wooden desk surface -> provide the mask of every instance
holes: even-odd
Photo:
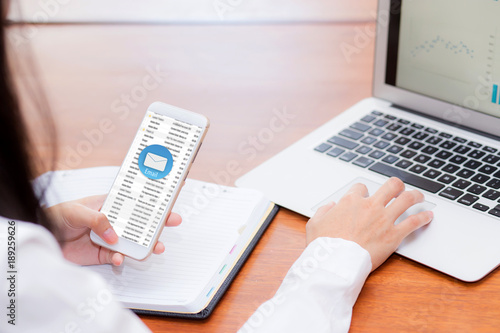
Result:
[[[60,153],[57,168],[78,168],[105,165],[120,165],[145,109],[152,101],[160,100],[205,114],[211,119],[212,127],[190,177],[215,182],[226,169],[227,161],[236,160],[241,168],[227,181],[232,183],[238,177],[361,99],[370,96],[373,61],[373,38],[347,61],[340,48],[341,43],[354,44],[357,29],[374,29],[374,22],[362,23],[275,25],[97,25],[41,26],[31,40],[59,130]],[[496,271],[478,283],[463,283],[393,254],[386,263],[369,277],[353,311],[352,332],[498,332],[500,325],[500,274]],[[272,297],[288,269],[304,248],[304,226],[307,219],[283,208],[210,318],[204,321],[175,320],[148,316],[141,317],[154,332],[235,332],[262,302]],[[273,140],[262,145],[254,156],[243,154],[237,148],[269,125],[274,110],[286,110],[295,116],[283,131],[275,134]],[[158,87],[145,91],[142,83],[152,69],[160,71]],[[97,134],[90,146],[88,136],[99,129],[99,122],[105,118],[112,122],[113,130],[109,133]],[[43,137],[39,137],[38,146],[43,155],[47,152]],[[37,122],[30,121],[35,134],[41,132]],[[121,102],[134,94],[130,102]]]

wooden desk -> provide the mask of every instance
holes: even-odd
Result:
[[[355,24],[350,23],[295,25],[162,25],[47,26],[39,27],[31,42],[38,59],[60,135],[60,152],[58,168],[74,168],[120,164],[146,107],[153,101],[160,100],[205,114],[212,120],[212,127],[190,177],[214,182],[214,174],[224,172],[228,161],[235,160],[240,164],[239,173],[230,178],[230,182],[361,99],[370,96],[373,61],[373,39],[347,62],[340,49],[341,42],[353,44],[357,29],[374,28],[374,22]],[[481,282],[470,284],[460,282],[394,254],[384,265],[369,277],[354,309],[351,332],[498,332],[500,325],[500,275],[496,271]],[[155,332],[235,332],[262,302],[272,297],[290,266],[303,250],[305,218],[283,209],[273,223],[211,317],[204,321],[188,321],[142,316],[145,323]],[[239,153],[238,146],[268,126],[274,109],[284,109],[296,116],[285,129],[264,145],[254,158]],[[138,92],[150,68],[157,68],[163,73],[162,82],[129,108],[129,114],[122,119],[112,110],[120,103],[120,96]],[[103,134],[81,158],[67,158],[88,140],[84,133],[98,128],[98,122],[104,118],[110,119],[114,126],[112,133]],[[41,152],[46,156],[47,150],[42,137],[38,143]],[[41,133],[38,123],[30,122],[35,133]]]

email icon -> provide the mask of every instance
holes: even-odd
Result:
[[[166,157],[161,156],[151,153],[147,153],[144,163],[144,166],[163,172],[165,170],[168,160]]]

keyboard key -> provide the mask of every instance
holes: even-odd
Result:
[[[438,171],[433,169],[431,169],[427,171],[423,174],[426,177],[433,179],[434,179],[440,175],[441,175],[441,172]]]
[[[450,150],[451,149],[456,146],[456,143],[455,143],[451,141],[446,141],[442,143],[438,146],[444,149]]]
[[[371,127],[365,124],[358,122],[355,123],[350,126],[350,127],[359,131],[364,132],[365,132],[372,128]]]
[[[434,136],[430,138],[425,141],[427,143],[435,145],[439,144],[439,143],[444,140],[442,139]]]
[[[484,151],[492,153],[496,153],[497,151],[498,150],[492,147],[486,146],[484,146],[483,149]]]
[[[365,154],[370,153],[368,152],[372,151],[372,148],[371,148],[367,146],[362,146],[356,150],[356,152],[364,155]]]
[[[453,140],[460,143],[464,143],[468,141],[467,140],[463,138],[459,137],[454,137]]]
[[[496,172],[494,175],[493,173],[493,177],[498,178],[500,178],[500,171]]]
[[[385,128],[391,131],[397,131],[403,126],[396,123],[394,123]]]
[[[393,154],[397,154],[404,149],[402,148],[404,147],[396,146],[398,145],[393,145],[387,149],[388,152]]]
[[[406,120],[402,119],[399,119],[398,122],[404,125],[406,125],[410,124],[410,122]]]
[[[451,175],[446,174],[442,176],[437,180],[446,184],[450,184],[452,182],[456,179],[457,179],[457,178]]]
[[[345,152],[345,150],[337,147],[333,149],[328,152],[327,155],[334,157],[338,157],[340,155]]]
[[[378,116],[382,116],[383,114],[383,113],[375,110],[371,112],[372,114]]]
[[[474,173],[472,170],[466,169],[461,169],[460,171],[456,173],[457,176],[463,178],[467,179],[468,178],[475,174]]]
[[[399,167],[403,169],[405,169],[412,165],[413,163],[407,160],[403,160],[399,161],[396,165],[398,167]]]
[[[438,168],[440,168],[447,163],[441,160],[435,159],[433,160],[427,164],[432,167],[440,169]]]
[[[441,160],[435,159],[433,160],[427,164],[432,167],[440,169],[438,168],[440,168],[447,163]]]
[[[417,174],[420,174],[426,170],[427,170],[427,167],[426,167],[422,165],[416,164],[418,165],[415,165],[408,170]]]
[[[434,134],[438,133],[438,131],[436,129],[430,128],[429,127],[424,130],[429,133]]]
[[[464,192],[448,187],[438,195],[447,198],[451,200],[454,200],[461,196]]]
[[[403,137],[399,137],[394,143],[401,145],[405,145],[411,141],[409,138]]]
[[[482,193],[486,190],[486,187],[479,185],[475,184],[471,186],[466,190],[469,192],[474,194],[478,194],[478,195]]]
[[[392,164],[399,160],[399,158],[393,155],[389,155],[387,156],[383,159],[381,160],[384,162],[389,163],[387,164]]]
[[[465,162],[468,159],[465,157],[460,155],[456,155],[452,157],[449,161],[450,162],[457,164],[461,164]]]
[[[482,195],[484,198],[495,201],[500,197],[500,191],[498,191],[490,189]]]
[[[491,209],[488,213],[497,217],[500,217],[500,210],[493,208],[495,209]]]
[[[417,141],[415,141],[411,143],[408,146],[408,148],[415,149],[413,150],[418,150],[424,146],[425,144],[421,142]]]
[[[362,143],[370,145],[371,144],[378,140],[377,139],[373,137],[368,136],[361,140]]]
[[[361,167],[365,168],[372,164],[374,161],[374,160],[366,158],[367,157],[359,157],[358,159],[353,162],[353,164]]]
[[[485,165],[478,170],[478,171],[488,175],[491,174],[497,170],[499,169],[490,165]]]
[[[411,126],[417,129],[422,129],[425,127],[422,125],[417,123],[413,123]]]
[[[459,166],[452,164],[448,164],[442,168],[442,170],[448,173],[453,173],[459,170],[460,168]]]
[[[379,136],[384,133],[385,133],[384,131],[378,128],[376,128],[372,130],[368,133],[371,135],[375,136]]]
[[[430,159],[431,161],[431,157],[427,155],[421,154],[414,158],[414,159],[416,162],[424,164],[425,163],[429,161]]]
[[[428,136],[429,138],[429,134],[421,132],[417,132],[419,133],[414,134],[412,137],[418,140],[423,140],[427,138]]]
[[[374,119],[375,121],[376,117],[369,115],[367,115],[360,120],[367,123],[371,123]]]
[[[461,146],[456,147],[453,151],[457,153],[462,154],[462,155],[465,154],[471,150],[471,148],[463,145],[459,145]]]
[[[470,158],[478,159],[482,158],[486,153],[478,150],[476,150],[478,149],[474,150],[466,156],[472,157]]]
[[[380,119],[373,123],[374,125],[379,127],[383,127],[389,123],[388,121],[381,119]]]
[[[486,186],[490,187],[494,189],[500,189],[500,180],[498,179],[494,179],[490,180],[490,181],[486,183]]]
[[[415,156],[416,154],[417,156],[417,152],[410,150],[405,150],[404,152],[400,154],[402,157],[407,158],[411,158]]]
[[[481,174],[476,174],[475,176],[471,178],[471,181],[481,184],[482,184],[489,180],[490,178],[491,177]]]
[[[351,139],[356,140],[357,140],[364,136],[363,135],[362,133],[352,130],[348,129],[343,129],[339,134],[343,136]]]
[[[353,149],[359,146],[359,144],[336,136],[334,136],[327,141],[334,144],[335,144],[344,148],[351,149]]]
[[[342,160],[348,162],[352,160],[358,156],[358,155],[351,152],[347,152],[343,154],[340,158],[340,160]]]
[[[476,202],[479,198],[480,197],[470,194],[465,194],[465,195],[461,197],[458,201],[458,202],[467,206],[469,206]]]
[[[489,208],[489,207],[483,204],[477,203],[472,207],[483,212],[487,211]]]
[[[397,119],[397,117],[390,115],[385,115],[385,117],[386,119],[393,120]]]
[[[474,160],[469,160],[468,162],[464,164],[464,167],[466,167],[470,169],[475,169],[482,165],[482,163]]]
[[[407,172],[393,167],[379,162],[377,162],[369,168],[370,170],[384,175],[388,177],[398,177],[404,182],[408,184],[430,192],[436,193],[442,189],[444,185],[428,179]]]
[[[500,157],[493,155],[490,154],[483,158],[482,161],[489,164],[493,164],[497,163],[500,159]]]
[[[385,155],[386,155],[385,153],[379,150],[377,150],[368,155],[370,157],[375,159],[379,159]]]
[[[390,143],[385,141],[379,140],[381,141],[378,141],[375,145],[374,143],[374,147],[378,148],[379,149],[385,149],[388,145],[389,147]]]
[[[451,152],[444,150],[442,150],[436,154],[435,157],[442,159],[444,159],[444,160],[452,156],[453,154]]]
[[[397,137],[398,136],[392,133],[387,133],[385,134],[380,138],[384,140],[391,141]]]
[[[452,137],[452,135],[444,132],[442,132],[438,135],[445,138],[447,138],[447,139]]]
[[[466,144],[468,145],[475,148],[480,148],[482,145],[478,143],[471,141],[470,141]]]
[[[415,130],[410,128],[406,128],[402,129],[399,133],[406,136],[409,136],[415,132]]]
[[[424,148],[421,151],[421,152],[426,154],[431,155],[438,151],[438,148],[432,146],[428,146]]]
[[[460,189],[465,189],[472,184],[471,182],[461,179],[458,180],[451,185],[454,187]]]
[[[320,144],[322,145],[317,146],[314,150],[315,150],[319,152],[323,153],[330,149],[332,146],[328,144],[324,143]]]

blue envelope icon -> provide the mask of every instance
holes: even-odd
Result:
[[[164,171],[167,164],[168,160],[166,157],[160,156],[149,152],[146,156],[144,162],[144,166],[163,172]]]

